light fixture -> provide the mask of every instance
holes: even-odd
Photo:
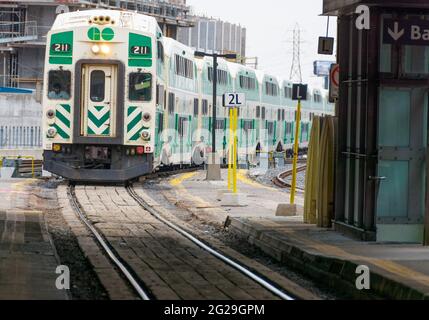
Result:
[[[151,135],[149,131],[143,130],[141,134],[142,139],[146,141],[150,140]]]
[[[57,133],[57,130],[54,128],[52,127],[48,129],[47,132],[47,137],[50,138],[54,138]]]
[[[103,44],[102,46],[101,44],[101,51],[103,54],[107,54],[110,53],[110,49],[108,45]]]
[[[46,113],[47,118],[49,119],[53,119],[55,116],[55,111],[53,109],[49,109]]]
[[[139,155],[143,155],[144,153],[144,147],[142,146],[138,146],[136,149],[136,153]]]
[[[149,122],[151,120],[151,116],[150,113],[144,113],[143,118],[143,119],[145,122]]]
[[[95,54],[98,54],[100,51],[100,46],[96,44],[94,45],[93,45],[91,49],[93,50],[91,51]]]

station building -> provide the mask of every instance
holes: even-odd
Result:
[[[323,14],[338,17],[337,58],[340,68],[340,93],[336,108],[338,127],[336,146],[335,197],[335,228],[353,235],[363,240],[390,242],[429,243],[429,217],[427,169],[429,164],[428,131],[429,51],[429,2],[425,0],[391,0],[387,1],[373,0],[323,0]],[[356,13],[359,5],[366,5],[369,9],[370,29],[357,28],[356,21],[363,11]]]

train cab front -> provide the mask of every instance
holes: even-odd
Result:
[[[89,20],[82,20],[81,25],[68,28],[53,29],[48,35],[50,44],[47,54],[45,68],[44,117],[45,126],[44,149],[44,169],[55,174],[76,182],[93,182],[120,183],[132,180],[153,171],[153,161],[156,106],[154,100],[155,95],[156,69],[152,61],[156,48],[156,35],[149,26],[146,30],[133,30],[133,19],[144,19],[140,17],[126,16],[118,11],[95,10],[86,12],[85,17],[94,12]],[[63,26],[70,20],[76,21],[78,13],[63,15]],[[129,27],[124,27],[126,21]]]

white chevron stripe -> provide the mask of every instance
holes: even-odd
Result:
[[[59,127],[70,136],[71,134],[71,128],[67,127],[63,122],[58,119],[56,119],[55,124]]]
[[[65,117],[70,120],[71,116],[70,118],[70,112],[69,112],[61,105],[57,105],[56,108],[56,110],[60,113]]]
[[[90,112],[98,119],[100,119],[106,114],[110,111],[110,109],[105,107],[100,111],[99,111],[93,106],[92,105],[89,109],[89,113]]]
[[[138,108],[132,112],[131,115],[128,116],[128,120],[129,122],[133,120],[139,113],[142,113],[142,110],[139,108]]]
[[[140,125],[136,125],[131,131],[127,133],[127,139],[129,140],[143,127]]]
[[[136,125],[135,125],[133,129],[131,131],[127,132],[127,140],[130,140],[142,127],[142,121],[141,121]],[[138,109],[133,112],[128,118],[128,124],[134,120],[140,113],[142,113],[141,109],[138,108]]]
[[[108,126],[102,125],[100,128],[96,126],[96,125],[91,122],[90,123],[89,121],[88,126],[95,134],[96,135],[102,135],[105,130],[107,127]]]

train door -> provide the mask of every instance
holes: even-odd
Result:
[[[180,116],[178,118],[178,131],[179,139],[180,161],[181,163],[185,163],[188,159],[185,159],[185,155],[188,151],[188,139],[190,131],[189,128],[190,122],[188,117]]]
[[[82,97],[81,116],[81,135],[88,137],[116,137],[116,91],[117,67],[112,65],[83,65],[82,70]]]

